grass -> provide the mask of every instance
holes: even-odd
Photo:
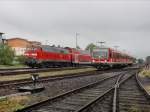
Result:
[[[82,69],[68,70],[59,71],[45,72],[38,73],[39,75],[39,77],[53,76],[60,75],[68,74],[75,73],[79,73],[83,72],[97,70],[94,68],[82,68]],[[19,80],[24,79],[31,78],[31,74],[19,74],[19,75],[5,76],[0,76],[0,81],[4,81]]]
[[[28,67],[26,65],[16,64],[14,65],[0,65],[0,69],[11,68],[19,68]]]
[[[141,72],[139,74],[140,77],[144,79],[148,79],[150,82],[150,69],[145,69],[141,70]],[[147,91],[150,95],[150,83],[148,82],[147,81],[144,85],[144,87]]]
[[[143,69],[142,71],[141,69],[140,76],[145,77],[146,77],[150,78],[150,69]]]
[[[27,96],[12,96],[14,97],[10,97],[3,101],[0,101],[0,112],[12,112],[25,107],[25,104],[26,100],[29,100],[29,97]]]
[[[131,106],[128,110],[128,112],[141,112],[141,110],[139,110],[137,106]]]

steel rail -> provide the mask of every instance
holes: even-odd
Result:
[[[117,110],[117,90],[118,92],[117,88],[119,87],[119,82],[122,76],[123,78],[123,75],[120,75],[116,82],[115,87],[114,85],[114,90],[113,103],[113,112],[116,112]]]

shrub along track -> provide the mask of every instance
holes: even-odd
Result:
[[[30,111],[37,112],[75,112],[85,111],[92,112],[87,110],[91,109],[91,105],[95,104],[96,101],[98,101],[107,94],[109,93],[113,93],[115,87],[113,86],[121,81],[119,80],[123,80],[129,77],[133,74],[133,70],[130,74],[125,72],[122,72],[121,74],[113,76],[108,78],[108,77],[97,81],[93,83],[90,83],[85,86],[72,90],[62,94],[49,99],[43,102],[38,103],[34,105],[33,105],[21,110],[17,110],[19,111],[30,112]],[[116,95],[112,94],[110,95],[114,95],[114,96]],[[112,99],[111,97],[110,99]],[[115,104],[114,102],[113,104]]]

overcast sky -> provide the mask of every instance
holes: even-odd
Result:
[[[92,1],[84,0],[39,0],[0,0],[0,31],[5,33],[6,38],[16,37],[20,37],[31,40],[36,40],[46,44],[47,39],[50,45],[54,44],[58,45],[65,46],[75,47],[75,33],[77,32],[79,33],[78,38],[78,43],[81,48],[85,48],[87,44],[91,43],[91,42],[95,43],[98,41],[106,41],[106,45],[111,47],[114,46],[120,46],[119,49],[128,51],[131,54],[137,57],[144,57],[150,54],[150,1],[146,0],[90,0]]]

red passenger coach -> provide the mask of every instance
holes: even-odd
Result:
[[[95,50],[94,48],[92,55],[93,55],[92,64],[98,69],[105,68],[116,67],[120,67],[127,66],[132,64],[134,60],[134,58],[124,53],[117,50],[115,50],[111,48],[96,48]]]
[[[81,50],[73,48],[67,48],[71,54],[71,61],[73,66],[80,65],[91,65],[91,59],[92,59],[91,55],[89,51]]]

